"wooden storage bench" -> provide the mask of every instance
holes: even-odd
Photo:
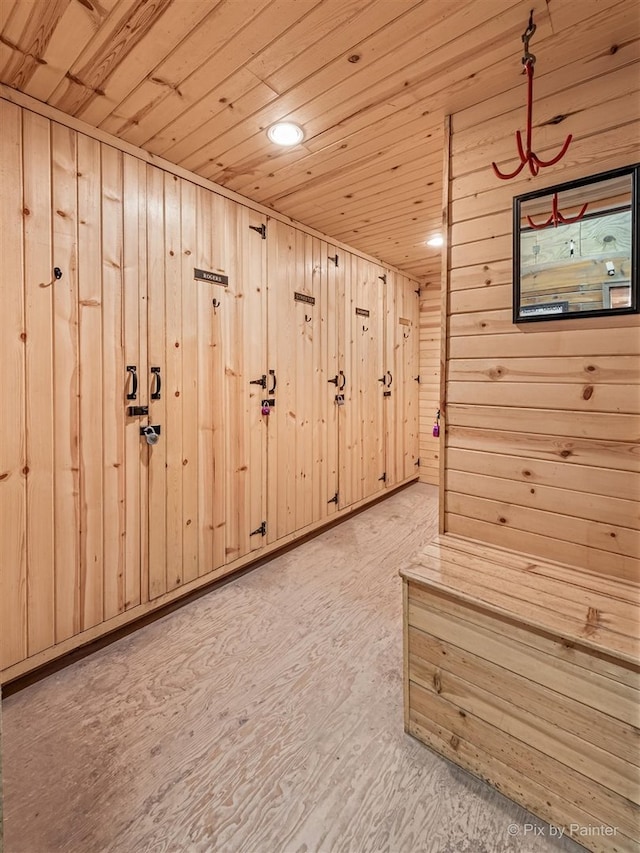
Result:
[[[403,572],[405,663],[405,730],[438,752],[478,776],[558,829],[592,851],[638,851],[640,842],[640,749],[639,584],[547,561],[446,534],[425,548]]]

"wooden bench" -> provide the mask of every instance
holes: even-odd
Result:
[[[445,534],[426,547],[402,573],[404,590],[405,730],[439,753],[483,779],[539,817],[592,851],[638,851],[640,842],[640,747],[639,584]]]

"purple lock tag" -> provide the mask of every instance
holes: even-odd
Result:
[[[269,415],[270,413],[270,407],[268,403],[262,405],[261,411],[262,415]]]
[[[433,437],[439,437],[440,433],[440,427],[438,423],[435,423],[432,431]]]

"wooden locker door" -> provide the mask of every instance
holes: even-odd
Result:
[[[276,220],[270,220],[268,228],[268,356],[270,388],[277,382],[275,394],[266,395],[275,401],[274,410],[266,417],[268,436],[268,486],[267,539],[272,542],[325,518],[335,510],[335,501],[329,502],[337,492],[337,420],[335,410],[335,385],[327,381],[337,374],[337,356],[335,334],[335,275],[331,280],[331,294],[327,266],[334,266],[326,242]]]
[[[218,391],[214,397],[214,496],[216,532],[220,533],[217,543],[214,532],[215,566],[229,563],[263,547],[267,539],[262,533],[262,524],[266,517],[267,424],[262,414],[262,400],[266,398],[264,389],[253,381],[261,378],[266,369],[266,285],[266,241],[262,238],[263,216],[220,196],[215,196],[217,235],[214,242],[216,265],[213,269],[228,277],[228,286],[210,286],[210,307],[213,311],[214,339],[217,343],[214,352],[214,383]],[[213,309],[213,298],[221,303]]]
[[[385,444],[385,468],[386,476],[385,485],[390,488],[404,478],[404,445],[403,438],[404,398],[403,341],[401,319],[403,307],[402,298],[403,294],[401,282],[393,271],[387,271],[384,290],[385,314],[385,335],[384,380],[381,386],[383,397]]]
[[[385,398],[385,448],[387,477],[386,486],[390,487],[417,473],[418,415],[418,342],[419,298],[416,292],[416,285],[404,275],[388,271],[385,292],[386,335],[385,356],[386,391],[391,391],[391,395]]]
[[[149,370],[147,377],[150,425],[160,426],[159,441],[149,449],[149,596],[154,599],[264,546],[261,534],[252,535],[265,518],[264,495],[266,430],[261,417],[262,389],[249,381],[265,371],[264,286],[265,251],[263,239],[250,226],[258,228],[263,219],[238,204],[149,166],[148,252],[149,288],[148,317]]]
[[[345,336],[343,352],[346,376],[344,417],[341,412],[339,507],[347,506],[371,496],[384,489],[385,469],[385,449],[383,393],[384,359],[384,270],[377,265],[353,255],[350,260],[349,286],[345,285],[344,322],[340,324]],[[346,295],[350,289],[350,300]]]
[[[403,299],[402,323],[403,381],[404,396],[403,403],[405,437],[404,444],[404,467],[403,478],[406,479],[418,474],[419,442],[419,321],[420,301],[417,283],[405,277],[401,277],[403,281],[402,287]]]

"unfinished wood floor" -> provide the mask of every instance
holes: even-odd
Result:
[[[548,827],[476,779],[438,757],[403,732],[401,665],[401,584],[397,570],[417,548],[436,533],[436,488],[416,484],[313,540],[4,701],[5,853],[162,853],[373,853],[496,853],[500,851],[579,851],[573,841],[550,839]],[[511,823],[520,834],[509,835]]]

